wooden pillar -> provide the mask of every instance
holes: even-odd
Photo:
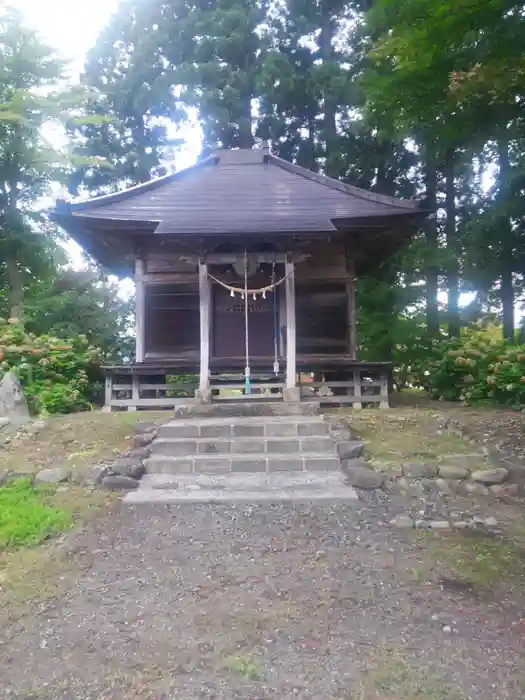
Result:
[[[200,324],[200,368],[199,389],[198,398],[205,403],[211,400],[209,369],[210,353],[210,316],[211,296],[210,281],[208,277],[208,266],[206,262],[201,260],[198,267],[199,271]]]
[[[293,391],[296,387],[296,319],[295,296],[295,276],[294,263],[287,257],[285,264],[285,274],[286,278],[285,282],[286,298],[286,389],[293,390],[287,392],[287,396],[288,400],[296,400],[295,392]]]
[[[354,401],[352,405],[353,409],[362,409],[362,404],[361,400],[362,396],[362,383],[361,370],[356,368],[353,372],[354,388]]]
[[[135,265],[136,308],[135,331],[136,333],[135,360],[138,364],[144,362],[145,354],[145,286],[144,279],[145,267],[143,258],[136,258]]]
[[[106,374],[105,381],[105,403],[103,408],[103,412],[111,412],[112,408],[111,409],[113,397],[113,378],[111,374]]]
[[[348,277],[346,285],[347,303],[347,342],[348,352],[352,360],[357,360],[357,339],[356,316],[355,281],[355,264],[353,258],[347,258],[347,263]]]

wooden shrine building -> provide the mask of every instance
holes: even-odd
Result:
[[[358,408],[365,401],[388,405],[388,363],[360,363],[356,355],[355,276],[367,274],[411,236],[425,215],[418,203],[364,191],[281,160],[264,149],[219,151],[192,167],[121,192],[76,203],[58,202],[52,217],[97,261],[119,277],[133,276],[136,284],[136,357],[125,366],[107,368],[106,404],[108,409],[168,407],[180,402],[181,389],[170,377],[195,376],[195,401],[207,402],[236,397],[296,401],[315,392],[326,401],[348,402]]]

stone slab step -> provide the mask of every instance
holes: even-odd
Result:
[[[217,403],[205,404],[188,402],[188,404],[175,407],[175,418],[219,417],[264,416],[301,416],[314,415],[319,412],[320,401],[306,401],[296,402],[272,401],[259,402],[241,401],[232,403]]]
[[[335,454],[335,442],[328,436],[298,438],[284,437],[203,438],[186,439],[182,438],[158,438],[152,445],[152,457],[160,456],[185,457],[192,455],[243,454],[261,455],[274,454],[321,453]]]
[[[345,483],[344,476],[340,473],[336,475],[323,472],[312,472],[304,475],[286,474],[263,475],[247,474],[242,477],[231,475],[220,477],[204,476],[182,477],[175,479],[158,475],[147,475],[138,490],[127,494],[123,499],[125,503],[133,505],[155,503],[220,503],[295,502],[308,503],[313,502],[358,501],[357,491]]]
[[[269,473],[285,471],[328,471],[340,469],[340,461],[336,454],[323,453],[287,454],[264,454],[196,455],[177,457],[154,455],[144,461],[148,473],[169,474],[224,474],[234,472],[248,472]]]
[[[179,439],[189,438],[266,437],[300,437],[329,436],[329,426],[320,416],[264,417],[257,418],[220,418],[185,420],[178,420],[172,421],[160,427],[158,432],[160,438]]]

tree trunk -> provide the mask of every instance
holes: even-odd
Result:
[[[455,154],[452,149],[447,155],[447,159],[444,168],[445,179],[446,217],[445,229],[447,249],[448,315],[448,334],[450,338],[459,337],[460,333],[459,294],[459,271],[460,247],[457,232],[456,207],[455,169],[454,160]]]
[[[337,101],[334,97],[332,82],[329,78],[327,69],[323,94],[323,108],[324,112],[322,137],[324,141],[325,155],[325,172],[328,176],[336,178],[340,175],[339,170],[340,157],[339,159],[337,128]],[[331,15],[326,17],[319,36],[319,45],[323,66],[329,67],[334,65],[335,54],[333,45],[333,41],[335,32],[335,23]]]
[[[426,282],[426,307],[427,329],[429,334],[434,337],[438,337],[440,332],[438,304],[438,277],[439,269],[436,263],[438,255],[438,238],[437,221],[435,215],[426,221],[425,234],[427,249],[428,261],[425,272]],[[437,174],[434,159],[427,148],[425,149],[424,176],[426,193],[425,204],[433,213],[437,211]]]
[[[24,313],[24,298],[23,275],[21,271],[15,254],[12,252],[7,255],[6,264],[9,292],[8,301],[10,317],[19,320],[22,324]]]
[[[513,235],[511,222],[508,216],[502,215],[500,226],[501,237],[500,274],[500,295],[502,306],[503,340],[512,344],[515,340],[514,309],[515,304],[513,282]],[[498,141],[499,179],[499,197],[502,203],[509,196],[510,172],[509,145],[506,135]]]

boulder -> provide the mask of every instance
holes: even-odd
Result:
[[[154,441],[157,436],[157,431],[151,431],[135,435],[133,439],[133,448],[140,448],[145,447],[149,445]]]
[[[486,485],[500,484],[508,478],[508,470],[502,467],[476,471],[471,474],[472,481]]]
[[[352,441],[346,440],[338,443],[337,445],[337,449],[340,459],[355,459],[361,457],[363,453],[364,449],[364,443],[361,441]]]
[[[408,463],[402,466],[404,476],[415,479],[426,479],[436,477],[438,472],[436,465],[421,463]]]
[[[88,486],[96,486],[100,484],[104,477],[109,474],[110,470],[108,466],[103,464],[96,465],[92,465],[78,470],[73,473],[73,481],[76,483]]]
[[[362,466],[350,466],[344,468],[348,483],[356,488],[367,489],[373,489],[380,488],[383,484],[385,480],[385,475]]]
[[[110,470],[112,474],[119,475],[128,476],[134,479],[141,479],[146,470],[141,460],[136,458],[124,458],[118,460],[113,464],[111,465]]]
[[[129,476],[115,474],[106,476],[103,478],[101,484],[103,488],[113,491],[126,490],[132,490],[137,488],[139,484],[139,481]]]
[[[68,470],[60,468],[52,468],[48,469],[42,470],[36,474],[35,481],[35,485],[54,484],[66,483],[70,477],[70,473]]]
[[[7,372],[4,376],[0,383],[0,417],[5,418],[15,427],[19,428],[27,424],[30,419],[29,411],[20,380],[11,372]]]
[[[444,479],[457,480],[466,479],[469,475],[469,471],[465,468],[459,466],[453,465],[441,465],[439,468],[439,476]]]

